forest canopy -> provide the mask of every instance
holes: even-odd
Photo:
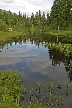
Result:
[[[0,31],[8,31],[9,27],[11,27],[16,30],[18,31],[21,30],[25,29],[30,30],[41,28],[47,28],[47,30],[57,30],[59,25],[60,30],[64,30],[69,29],[67,30],[72,30],[72,0],[54,0],[53,5],[51,8],[51,12],[49,13],[45,13],[44,11],[42,15],[41,12],[41,11],[40,9],[37,13],[36,11],[36,14],[32,13],[31,17],[29,17],[25,14],[21,14],[20,10],[19,13],[19,14],[13,13],[9,10],[10,11],[7,11],[0,9]]]

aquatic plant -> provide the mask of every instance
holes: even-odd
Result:
[[[59,42],[60,43],[54,43],[48,42],[50,43],[46,43],[46,46],[48,46],[48,48],[57,52],[65,55],[66,56],[72,55],[72,44],[63,44]]]
[[[66,103],[65,104],[65,99],[72,91],[72,89],[70,87],[70,80],[69,78],[67,84],[65,88],[66,88],[65,91],[63,91],[63,94],[60,94],[60,90],[63,90],[61,83],[63,82],[60,80],[59,79],[57,87],[53,81],[48,83],[48,85],[44,85],[43,87],[42,83],[41,85],[39,81],[37,82],[36,83],[37,86],[35,90],[35,87],[34,89],[32,88],[29,92],[30,98],[29,99],[25,98],[24,99],[23,103],[22,103],[24,107],[25,108],[26,105],[26,108],[29,106],[29,108],[31,108],[33,104],[33,108],[34,108],[34,106],[39,104],[40,106],[41,104],[41,108],[55,108],[60,106],[60,107],[64,106],[62,107],[64,108]],[[28,90],[27,92],[26,96],[28,94]],[[39,106],[37,107],[39,108]]]
[[[57,85],[55,85],[55,83],[53,81],[48,83],[46,86],[45,84],[43,85],[39,82],[40,81],[36,82],[36,88],[33,88],[27,91],[21,84],[21,81],[19,79],[21,74],[13,70],[10,71],[0,72],[0,108],[53,108],[60,107],[64,106],[62,107],[64,108],[68,105],[65,102],[65,98],[70,94],[72,93],[72,88],[70,86],[70,79],[68,79],[66,87],[64,87],[65,92],[64,90],[63,94],[60,94],[60,90],[63,90],[62,87],[61,83],[63,82],[60,80],[59,80]]]

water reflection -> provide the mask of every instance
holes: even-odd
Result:
[[[49,55],[50,60],[52,60],[52,65],[55,66],[59,65],[59,67],[61,63],[63,63],[65,67],[66,73],[67,71],[68,76],[70,79],[71,82],[72,80],[72,66],[70,66],[70,61],[72,60],[72,56],[67,55],[66,57],[64,54],[60,54],[57,50],[57,52],[54,50],[48,49]]]
[[[31,44],[29,45],[35,44],[39,49],[39,46],[44,46],[45,42],[40,40],[35,39],[31,39],[27,38],[29,39],[25,38],[24,39],[22,38],[18,40],[12,40],[12,42],[4,43],[0,46],[0,51],[1,53],[4,49],[5,50],[9,48],[8,46],[12,46],[13,44],[18,45],[17,44],[21,45],[26,44]],[[14,42],[15,43],[13,43],[13,42]]]
[[[43,84],[48,84],[48,82],[53,81],[57,84],[57,82],[60,78],[63,82],[62,83],[63,88],[64,87],[67,81],[68,77],[70,78],[70,81],[72,81],[72,67],[69,66],[70,62],[71,59],[72,61],[72,56],[66,56],[49,48],[45,46],[45,43],[51,41],[57,41],[56,37],[51,37],[47,38],[41,35],[37,36],[27,37],[23,37],[13,38],[7,40],[7,41],[0,44],[0,70],[13,69],[15,69],[24,73],[24,76],[21,77],[21,81],[22,80],[24,85],[27,89],[27,90],[32,87],[36,87],[35,86],[36,81],[40,81]]]
[[[38,60],[39,63],[41,61],[42,64],[43,57],[49,60],[50,61],[47,61],[49,63],[51,63],[50,60],[52,61],[52,66],[55,66],[53,67],[60,65],[58,66],[62,66],[59,64],[64,64],[65,68],[66,72],[67,70],[68,76],[69,77],[70,77],[71,82],[72,80],[72,74],[71,70],[72,72],[72,67],[69,66],[70,62],[71,59],[72,61],[72,56],[66,56],[62,54],[60,54],[60,53],[50,49],[49,47],[48,49],[48,53],[45,54],[44,50],[45,50],[44,48],[46,48],[47,51],[47,49],[45,45],[46,42],[55,41],[56,43],[57,39],[56,37],[51,37],[50,35],[48,39],[45,35],[45,38],[44,35],[40,35],[38,36],[34,36],[20,37],[14,38],[16,37],[11,37],[11,38],[6,40],[6,43],[5,41],[2,43],[0,43],[0,52],[4,51],[2,52],[7,51],[4,53],[0,54],[0,57],[11,57],[9,60],[13,57],[13,58],[15,57],[19,57],[19,61],[19,63],[21,59],[22,61],[21,57],[27,57],[26,60],[27,61],[28,59],[33,63],[35,60],[35,63],[38,57],[39,62]],[[63,40],[62,41],[62,37],[61,36],[58,40],[62,42],[64,42],[64,37]],[[33,71],[36,70],[37,63],[36,63],[34,69],[33,68],[32,66]],[[41,59],[40,53],[42,56],[43,51],[44,53],[44,54],[42,58]],[[14,61],[17,61],[17,62],[14,62],[11,64],[16,63],[18,62],[18,60],[18,59]],[[5,59],[1,59],[2,63]],[[47,66],[48,66],[48,64],[46,65],[46,61],[45,62],[45,66]],[[38,66],[37,69],[41,69],[42,67],[39,68]],[[8,61],[8,65],[10,62],[11,61]],[[45,71],[44,68],[46,67],[42,66],[44,67],[43,70],[44,71]],[[36,48],[40,49],[39,50],[39,53],[38,50]],[[30,65],[29,63],[29,67],[31,67]],[[36,60],[35,58],[36,55]],[[28,66],[28,61],[27,64]],[[43,47],[43,50],[42,48]],[[46,57],[47,56],[49,57]],[[51,67],[51,64],[50,65]],[[47,70],[47,67],[46,68]]]
[[[15,42],[15,46],[18,42],[20,45],[25,44],[26,44],[28,40],[30,43],[31,44],[36,44],[34,45],[38,46],[39,49],[40,43],[43,47],[44,45],[44,43],[49,42],[57,42],[57,37],[55,36],[45,36],[42,34],[39,35],[29,36],[24,37],[26,36],[22,37],[23,36],[17,37],[13,37],[13,36],[9,38],[5,39],[7,40],[1,41],[0,42],[0,51],[1,53],[4,48],[7,49],[8,49],[8,47],[9,43],[11,47],[12,45],[12,43]],[[72,43],[72,38],[66,37],[59,37],[58,41],[59,39],[59,42],[64,43]]]

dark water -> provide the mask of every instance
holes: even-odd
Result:
[[[24,74],[21,78],[22,82],[23,80],[23,85],[25,86],[27,90],[33,87],[33,89],[36,85],[37,80],[38,81],[42,84],[47,84],[51,81],[54,81],[56,86],[58,82],[58,80],[62,80],[62,87],[64,87],[67,83],[68,78],[70,78],[71,81],[72,79],[72,71],[70,68],[69,70],[65,67],[65,63],[69,62],[67,57],[62,57],[64,56],[55,53],[55,54],[49,49],[47,48],[49,47],[45,47],[45,43],[44,39],[41,38],[37,39],[39,38],[31,39],[33,38],[29,39],[25,39],[21,38],[22,39],[11,41],[13,42],[9,42],[5,44],[0,47],[1,48],[0,57],[0,70],[4,70],[13,69],[20,71]],[[71,108],[72,106],[72,102],[71,104],[72,100],[70,99],[72,99],[71,95],[69,95],[66,101],[69,106],[68,108]],[[71,59],[72,59],[72,57],[68,58]],[[72,82],[71,85],[72,87]]]

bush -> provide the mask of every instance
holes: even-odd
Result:
[[[8,31],[8,25],[4,24],[6,23],[0,19],[0,31]]]

